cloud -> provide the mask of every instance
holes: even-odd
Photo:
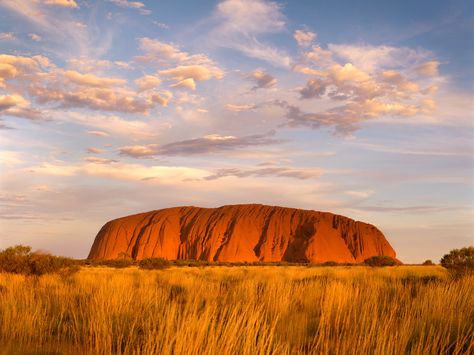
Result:
[[[158,146],[156,145],[146,145],[148,146],[140,145],[132,145],[134,146],[129,146],[121,147],[120,150],[120,154],[130,156],[136,158],[149,157],[157,154],[157,150]]]
[[[250,57],[266,61],[274,65],[288,67],[291,61],[289,57],[286,53],[260,41],[257,37],[263,35],[270,33],[276,33],[284,30],[286,26],[285,18],[281,10],[281,6],[275,2],[260,0],[227,0],[219,3],[215,9],[214,20],[218,23],[210,33],[216,45],[237,50]]]
[[[0,95],[0,111],[8,110],[12,107],[19,105],[26,105],[30,103],[26,100],[26,99],[19,95]]]
[[[138,87],[140,91],[145,91],[156,88],[157,87],[161,84],[161,80],[159,77],[152,75],[144,75],[144,76],[140,78],[135,80],[135,83]]]
[[[410,63],[421,61],[431,56],[431,52],[421,49],[415,49],[404,47],[395,47],[383,45],[380,46],[364,45],[330,44],[327,46],[331,52],[342,59],[348,61],[357,67],[365,71],[370,72],[384,68],[391,67],[403,67]]]
[[[52,5],[61,7],[74,8],[78,8],[79,6],[77,4],[75,0],[42,0],[43,3],[47,5]]]
[[[197,81],[202,81],[209,80],[213,78],[218,79],[222,79],[224,75],[221,69],[212,66],[200,65],[184,65],[165,70],[161,70],[159,74],[169,78],[176,82],[170,87],[180,88],[184,88],[195,89]]]
[[[320,97],[325,94],[327,86],[327,85],[323,80],[319,79],[311,79],[307,81],[306,86],[299,91],[302,99],[307,99],[316,97]]]
[[[36,56],[30,57],[10,55],[4,54],[0,54],[0,87],[5,87],[5,81],[15,79],[24,75],[36,73],[41,71],[43,66],[49,66],[49,61],[46,57],[42,56]]]
[[[169,29],[169,26],[167,24],[157,21],[153,21],[153,24],[162,29]]]
[[[361,101],[354,101],[325,111],[314,113],[303,113],[299,107],[283,102],[275,102],[278,105],[287,109],[286,117],[287,123],[290,127],[309,127],[315,129],[327,127],[333,128],[335,133],[339,135],[347,135],[352,133],[359,128],[360,123],[368,120],[377,118],[384,115],[397,116],[412,116],[422,111],[423,107],[408,104],[396,103],[388,103],[374,99],[368,99]]]
[[[181,166],[158,166],[160,165],[147,166],[139,164],[126,164],[118,162],[93,159],[98,157],[86,157],[89,158],[82,163],[74,165],[44,163],[40,165],[27,168],[29,172],[36,174],[61,177],[84,176],[92,176],[109,180],[130,181],[148,181],[152,183],[167,184],[173,185],[180,181],[199,180],[209,175],[208,171],[199,169]]]
[[[89,153],[92,154],[99,154],[103,153],[103,149],[101,149],[94,147],[89,147],[85,150]]]
[[[39,42],[42,40],[41,36],[38,35],[34,33],[29,33],[28,35],[32,41]]]
[[[429,61],[422,64],[416,67],[415,70],[418,74],[423,76],[430,77],[437,76],[438,74],[438,67],[440,63],[441,62],[437,61],[433,60],[434,61]]]
[[[256,146],[268,145],[281,143],[282,141],[272,137],[274,132],[264,135],[253,135],[240,137],[230,136],[223,136],[215,134],[193,139],[174,142],[163,145],[152,144],[146,145],[127,146],[120,149],[120,154],[138,158],[149,157],[159,155],[183,155],[210,154]]]
[[[334,63],[333,57],[333,53],[331,50],[327,50],[320,47],[320,45],[316,44],[311,47],[311,50],[308,51],[303,54],[303,62],[307,62],[309,61],[314,63],[318,65],[318,67],[324,67],[330,65]]]
[[[22,24],[27,30],[36,32],[48,38],[49,51],[54,50],[54,55],[63,60],[72,57],[80,57],[97,58],[105,55],[111,45],[111,31],[102,29],[93,21],[89,22],[89,27],[78,21],[79,12],[69,10],[79,7],[77,1],[50,1],[48,7],[43,0],[1,0],[0,7],[19,18]],[[85,11],[91,7],[88,4],[84,10]],[[63,7],[63,9],[58,9],[58,7]]]
[[[91,130],[86,132],[88,133],[87,134],[96,136],[101,137],[105,137],[109,136],[109,134],[105,132],[101,131]]]
[[[19,165],[23,163],[23,161],[21,158],[20,153],[13,151],[9,151],[3,150],[1,151],[0,152],[0,161],[1,165],[5,167],[9,167]]]
[[[87,114],[76,112],[69,112],[65,115],[55,118],[70,122],[91,128],[87,132],[88,134],[100,137],[107,137],[136,139],[138,140],[155,138],[159,134],[169,128],[169,123],[165,122],[161,122],[154,119],[147,120],[142,117],[139,119],[127,119],[114,115],[108,115],[88,113]]]
[[[113,3],[118,6],[124,8],[128,8],[135,9],[139,10],[140,14],[144,15],[148,15],[151,14],[151,11],[145,8],[145,4],[141,2],[137,1],[121,0],[108,0],[112,3]]]
[[[437,74],[437,61],[431,61],[414,67],[418,76],[413,75],[413,66],[431,56],[430,52],[419,49],[400,48],[385,46],[359,46],[330,44],[327,51],[316,44],[293,66],[293,70],[312,76],[303,87],[297,89],[303,99],[320,99],[326,102],[338,102],[337,106],[314,113],[304,113],[297,106],[288,104],[282,106],[287,109],[286,117],[290,126],[305,126],[317,129],[323,127],[332,127],[337,134],[349,134],[359,128],[361,123],[367,120],[389,116],[407,117],[434,112],[437,105],[433,96],[437,89],[437,83],[423,77]]]
[[[220,79],[223,77],[223,73],[220,69],[216,68],[210,68],[205,66],[199,65],[188,65],[186,66],[180,66],[170,69],[160,71],[160,74],[170,77],[172,80],[181,81],[186,79],[191,78],[195,81],[208,80],[212,78]]]
[[[138,113],[146,113],[150,110],[158,106],[167,106],[172,96],[170,92],[165,91],[160,93],[148,92],[145,94],[137,93],[132,90],[121,88],[105,88],[103,87],[75,88],[75,90],[68,90],[64,88],[49,86],[51,87],[35,86],[29,87],[29,94],[35,97],[39,103],[59,103],[62,108],[86,108],[91,110],[115,112]]]
[[[139,48],[146,53],[144,56],[136,57],[142,61],[156,61],[167,62],[172,61],[183,62],[189,60],[190,57],[188,53],[181,51],[178,47],[173,44],[165,43],[155,39],[151,39],[147,37],[139,38]]]
[[[196,84],[194,79],[192,78],[188,78],[183,80],[177,82],[177,83],[171,85],[170,87],[175,88],[184,88],[194,90],[196,89]]]
[[[69,70],[64,72],[64,76],[72,82],[78,85],[94,87],[105,87],[123,85],[126,83],[126,80],[117,78],[98,77],[98,76],[91,74],[82,74],[76,71]]]
[[[293,37],[297,41],[298,45],[302,47],[306,47],[310,45],[316,37],[316,33],[308,31],[299,30],[295,30]]]
[[[45,118],[43,114],[40,110],[34,109],[30,107],[30,102],[20,95],[0,95],[0,116],[12,116],[24,118],[34,120],[39,120]]]
[[[11,41],[16,40],[16,37],[14,33],[12,32],[4,32],[0,33],[0,41]]]
[[[77,57],[73,58],[67,59],[68,66],[80,71],[89,73],[111,69],[115,69],[128,70],[133,69],[132,64],[128,62],[120,61],[114,61],[102,59],[96,59],[81,57]]]
[[[251,89],[256,90],[260,88],[271,88],[276,86],[277,84],[277,79],[261,70],[262,69],[257,69],[248,75],[247,77],[251,80],[257,84]]]
[[[372,190],[359,191],[355,190],[347,190],[349,191],[344,191],[345,194],[351,196],[359,198],[366,198],[374,194],[374,191]]]
[[[86,157],[82,158],[82,160],[90,163],[99,164],[109,164],[118,163],[118,161],[117,160],[104,158],[91,156],[90,157]]]
[[[251,177],[277,177],[294,178],[304,180],[319,177],[324,173],[321,169],[309,168],[274,167],[263,167],[265,168],[247,169],[230,168],[218,169],[214,174],[204,177],[205,180],[214,180],[231,176],[240,178]]]
[[[0,87],[6,87],[7,82],[15,80],[15,91],[23,90],[30,98],[34,98],[39,104],[57,103],[63,108],[86,108],[94,110],[128,112],[137,113],[146,113],[157,106],[167,106],[173,95],[168,91],[158,91],[137,92],[125,87],[126,80],[118,78],[101,77],[88,73],[81,73],[76,71],[57,69],[46,57],[40,56],[27,57],[7,55],[0,55]],[[27,107],[25,103],[21,106],[17,103],[15,109],[10,109],[9,114],[19,116],[38,117],[39,111]]]
[[[158,40],[145,37],[139,39],[139,47],[145,54],[134,58],[137,62],[154,63],[167,66],[170,68],[159,71],[160,75],[167,77],[175,83],[170,86],[173,88],[182,88],[195,90],[197,81],[209,80],[213,78],[220,79],[224,77],[224,73],[206,54],[197,54],[191,55],[181,50],[175,44],[162,42]]]
[[[226,110],[234,112],[239,112],[248,111],[253,109],[256,108],[256,105],[252,104],[239,104],[241,105],[233,104],[227,104],[224,106]]]

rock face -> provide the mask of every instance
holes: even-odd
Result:
[[[395,252],[383,235],[375,226],[330,213],[261,205],[230,205],[217,208],[182,207],[170,208],[128,216],[110,221],[103,226],[97,235],[90,251],[89,258],[96,259],[113,259],[125,252],[136,260],[150,257],[162,257],[168,259],[190,259],[233,262],[242,261],[322,262],[331,261],[352,263],[361,262],[370,256],[381,255],[395,257]]]

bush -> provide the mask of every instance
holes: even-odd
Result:
[[[363,263],[369,266],[376,267],[393,266],[397,264],[396,260],[388,256],[374,256],[367,258]]]
[[[338,266],[339,264],[335,261],[328,261],[324,262],[320,265],[323,266],[327,266],[331,267],[334,266]]]
[[[65,269],[69,269],[68,274],[78,270],[77,264],[75,260],[69,258],[59,257],[41,253],[33,253],[30,246],[17,245],[0,251],[0,272],[14,273],[39,276],[48,273],[58,273],[64,271]]]
[[[87,260],[85,264],[87,265],[94,266],[102,266],[116,268],[126,268],[131,266],[135,263],[133,259],[125,258],[117,258],[115,259],[109,259]]]
[[[30,272],[29,258],[31,257],[31,247],[21,245],[17,245],[0,251],[0,271],[10,273],[25,274],[29,274]]]
[[[426,260],[421,264],[427,266],[435,265],[432,260]]]
[[[449,270],[453,274],[456,276],[462,276],[462,275],[474,273],[474,247],[463,247],[465,248],[451,250],[448,254],[444,255],[440,262],[442,266]]]
[[[170,267],[170,263],[167,259],[161,258],[148,258],[141,260],[139,263],[139,267],[143,269],[165,269],[169,267]]]

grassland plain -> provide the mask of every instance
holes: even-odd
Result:
[[[83,267],[78,273],[71,275],[47,275],[36,277],[0,273],[0,354],[18,353],[19,349],[29,349],[33,355],[36,349],[48,349],[49,353],[122,354],[343,354],[466,354],[474,353],[474,275],[452,280],[440,266],[400,266],[388,268],[350,267],[254,266],[220,267],[174,267],[164,270],[141,270],[134,267],[119,269]]]

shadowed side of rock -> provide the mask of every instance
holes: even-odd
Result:
[[[103,226],[96,237],[89,255],[93,259],[113,259],[125,253],[137,260],[149,257],[161,257],[172,260],[177,259],[191,259],[211,261],[225,261],[229,262],[250,261],[324,262],[331,261],[351,263],[360,262],[371,256],[380,255],[395,257],[395,252],[383,235],[375,226],[330,213],[262,205],[231,205],[217,208],[179,207],[159,210],[125,217],[110,221]]]

